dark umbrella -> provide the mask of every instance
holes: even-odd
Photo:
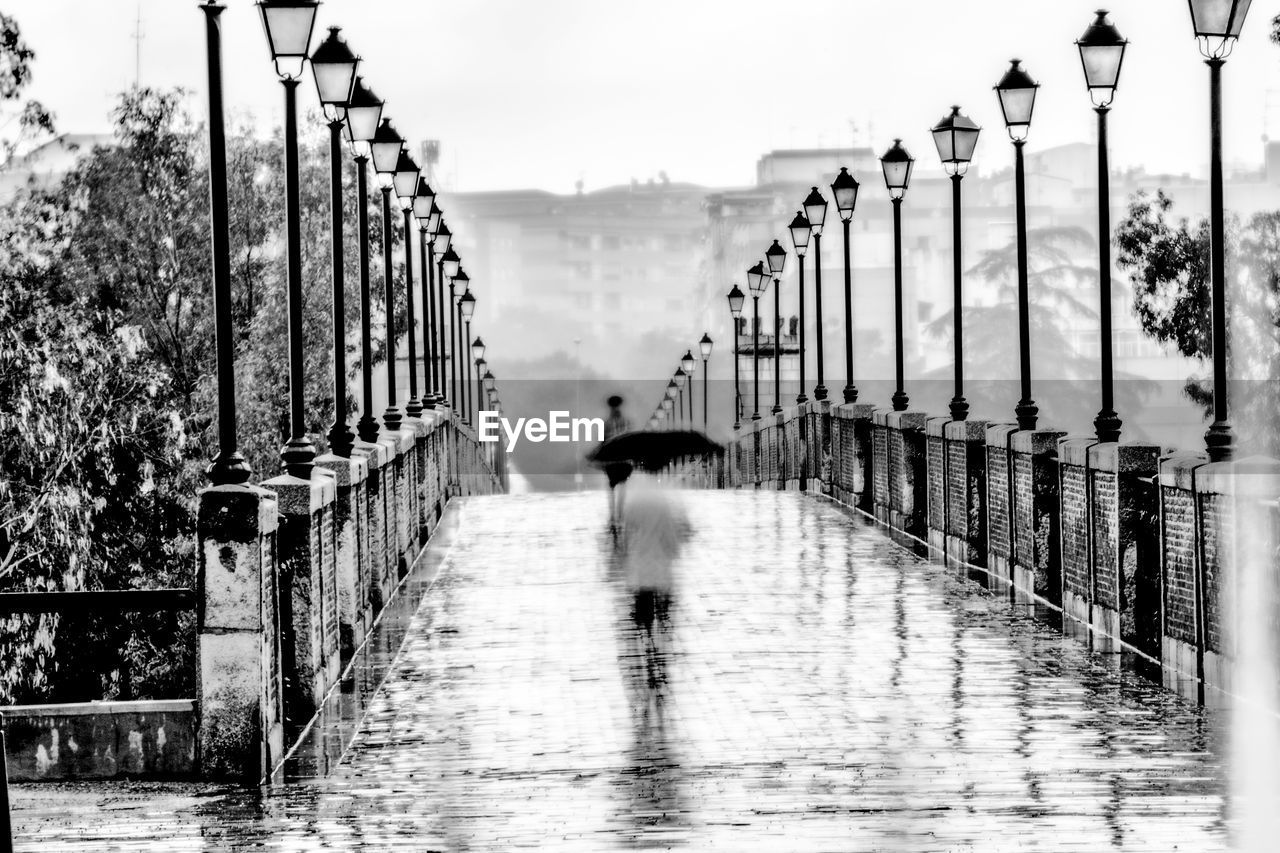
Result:
[[[668,431],[647,430],[622,433],[604,442],[589,455],[588,459],[598,465],[622,462],[630,462],[647,469],[660,469],[672,460],[682,457],[702,456],[722,452],[723,448],[700,432],[691,430],[676,430]]]

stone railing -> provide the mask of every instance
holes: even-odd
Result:
[[[709,487],[795,489],[819,493],[875,517],[896,538],[962,569],[1015,603],[1046,605],[1039,612],[1060,612],[1064,630],[1103,652],[1135,652],[1160,665],[1166,686],[1202,702],[1219,703],[1232,691],[1243,583],[1237,565],[1251,564],[1262,583],[1247,585],[1249,601],[1263,597],[1258,613],[1280,614],[1274,583],[1280,540],[1280,462],[1260,457],[1211,464],[1203,454],[1163,454],[1159,446],[1136,442],[1102,443],[1049,430],[1021,431],[1011,424],[976,421],[955,422],[917,412],[887,412],[865,404],[812,403],[744,424],[724,455],[679,472],[685,482]],[[1266,635],[1280,638],[1280,619],[1264,617]]]
[[[288,742],[295,739],[339,680],[342,669],[414,563],[442,515],[447,501],[456,496],[501,492],[506,486],[505,455],[498,444],[479,444],[473,431],[439,409],[405,420],[400,431],[383,431],[375,443],[358,442],[350,458],[322,455],[310,480],[283,475],[256,486],[214,486],[201,493],[198,527],[198,686],[194,770],[199,776],[257,782],[279,769]]]

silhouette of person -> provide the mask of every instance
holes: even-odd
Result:
[[[652,638],[655,623],[666,624],[675,581],[673,566],[688,536],[688,524],[682,508],[661,486],[654,475],[643,470],[635,477],[634,488],[622,511],[624,537],[623,548],[623,565],[627,586],[633,596],[633,621]]]
[[[624,495],[624,487],[633,470],[632,464],[628,462],[611,462],[604,466],[609,488],[609,520],[611,529],[616,529],[621,520],[621,512]],[[608,397],[607,404],[611,410],[605,422],[604,431],[604,441],[631,430],[630,422],[622,412],[623,398],[617,395]]]

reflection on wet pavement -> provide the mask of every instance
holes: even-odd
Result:
[[[631,621],[601,493],[470,498],[432,556],[441,570],[410,623],[407,639],[345,754],[321,743],[314,769],[340,757],[332,774],[253,793],[199,786],[22,786],[13,798],[19,850],[364,850],[659,849],[924,851],[1215,850],[1227,848],[1222,718],[1188,705],[1134,674],[1121,670],[937,566],[922,562],[835,506],[793,493],[680,492],[697,529],[681,559],[671,614],[648,636]]]

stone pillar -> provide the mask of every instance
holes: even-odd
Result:
[[[1098,443],[1092,437],[1062,438],[1058,444],[1058,465],[1060,505],[1060,565],[1061,585],[1060,600],[1063,616],[1063,631],[1071,635],[1087,638],[1094,595],[1093,580],[1092,511],[1088,478],[1088,458],[1090,449]]]
[[[927,543],[930,550],[942,555],[946,555],[946,537],[948,510],[948,455],[946,450],[945,427],[951,420],[946,417],[928,417],[925,426],[926,439],[927,517]]]
[[[1091,620],[1095,651],[1119,653],[1124,640],[1155,654],[1159,619],[1159,590],[1158,561],[1155,556],[1155,527],[1158,508],[1151,479],[1158,473],[1160,448],[1154,444],[1134,443],[1098,443],[1088,449],[1089,491],[1093,588]]]
[[[871,404],[838,404],[832,411],[833,438],[832,442],[837,471],[835,496],[841,502],[871,514],[874,510],[872,490],[872,420],[875,409]]]
[[[295,732],[303,726],[321,705],[330,685],[335,682],[338,670],[336,597],[332,593],[336,585],[335,538],[332,509],[336,498],[336,486],[332,473],[316,468],[310,480],[284,474],[262,484],[277,494],[279,507],[280,620],[282,628],[282,679],[285,691],[286,727]]]
[[[397,511],[398,556],[395,584],[406,575],[413,555],[417,529],[416,446],[416,429],[406,421],[398,433],[397,474]]]
[[[889,507],[888,522],[892,530],[922,542],[926,541],[927,479],[925,468],[925,426],[927,417],[923,412],[888,412],[885,416],[888,441],[889,487]]]
[[[989,423],[984,421],[952,421],[943,425],[943,435],[946,454],[947,516],[945,553],[950,560],[984,569],[987,563],[985,436]]]
[[[812,446],[811,452],[812,464],[813,490],[828,495],[833,494],[833,456],[831,414],[831,402],[827,400],[809,402],[811,410]]]
[[[874,411],[872,418],[871,432],[872,480],[871,486],[873,513],[878,521],[888,524],[890,508],[890,464],[889,432],[886,419],[893,412],[883,411]]]
[[[1198,472],[1209,462],[1204,454],[1180,454],[1162,460],[1160,464],[1160,528],[1162,587],[1161,659],[1164,685],[1186,698],[1197,700],[1199,689],[1202,620],[1199,615],[1200,595],[1199,523],[1195,496]]]
[[[426,540],[429,534],[426,497],[426,478],[427,474],[426,457],[426,443],[429,430],[428,419],[432,416],[428,410],[424,410],[421,417],[404,419],[405,430],[413,434],[413,444],[410,454],[412,461],[412,476],[409,482],[409,495],[412,514],[409,516],[410,550],[416,551]]]
[[[372,625],[368,617],[367,586],[361,582],[367,571],[361,564],[367,563],[368,509],[365,491],[369,468],[365,459],[355,455],[350,459],[326,453],[315,460],[316,465],[334,474],[336,489],[333,517],[336,551],[336,581],[333,590],[336,599],[338,634],[338,660],[347,661]]]
[[[1057,604],[1061,604],[1061,512],[1059,482],[1058,443],[1066,433],[1053,430],[1019,430],[1010,435],[1011,483],[1011,544],[1009,577],[1014,603],[1031,604],[1035,595]]]
[[[198,766],[201,778],[237,781],[251,785],[269,777],[284,758],[283,711],[279,638],[276,539],[278,521],[276,495],[257,487],[228,485],[201,490],[197,522],[198,560],[196,581],[199,682]]]
[[[1013,519],[1013,468],[1010,441],[1017,428],[1014,424],[996,424],[987,428],[985,435],[987,494],[986,507],[987,525],[989,588],[1000,594],[1007,594],[1012,585]]]
[[[367,608],[365,623],[370,626],[385,604],[384,577],[392,549],[388,539],[387,506],[388,482],[393,475],[389,456],[390,448],[382,442],[366,442],[357,440],[354,445],[353,455],[362,458],[367,465],[368,473],[365,485],[366,523],[363,537],[366,543],[364,550],[365,558],[361,566],[360,582],[365,591],[364,598]]]
[[[779,433],[782,438],[782,487],[787,490],[800,490],[804,488],[803,469],[803,454],[802,427],[804,420],[803,412],[797,408],[788,408],[778,415]]]

